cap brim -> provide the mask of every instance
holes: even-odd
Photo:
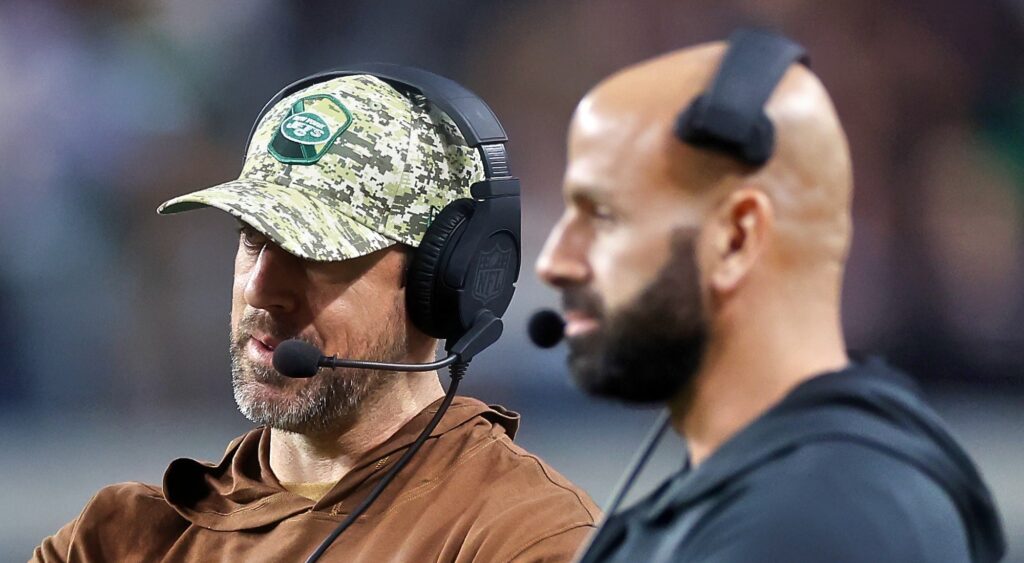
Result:
[[[346,216],[320,198],[316,192],[295,185],[286,187],[271,183],[240,179],[184,195],[165,202],[156,210],[161,214],[172,214],[204,207],[213,207],[229,213],[265,235],[288,252],[301,258],[317,261],[336,261],[359,257],[392,245],[396,242]]]

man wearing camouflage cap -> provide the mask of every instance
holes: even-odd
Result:
[[[227,211],[241,222],[233,288],[231,354],[235,400],[244,415],[261,426],[234,440],[218,465],[179,458],[165,472],[162,487],[127,482],[102,489],[76,518],[35,550],[35,561],[303,561],[367,495],[426,426],[444,394],[436,372],[408,374],[346,369],[324,370],[310,379],[290,379],[276,372],[270,363],[276,345],[289,338],[304,339],[329,355],[392,362],[432,362],[437,342],[409,322],[404,295],[406,261],[438,211],[451,201],[469,195],[469,186],[484,176],[481,159],[446,115],[410,100],[376,77],[356,75],[321,82],[285,97],[265,114],[255,129],[239,179],[165,202],[158,211],[167,214],[208,206]],[[519,415],[459,396],[419,452],[376,501],[331,547],[324,560],[367,561],[567,561],[591,530],[598,510],[586,495],[537,458],[512,443]]]

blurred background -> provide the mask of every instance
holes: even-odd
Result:
[[[1010,561],[1024,561],[1024,448],[1024,139],[1024,3],[1020,0],[734,0],[534,1],[490,0],[406,1],[0,0],[0,407],[0,559],[25,560],[39,540],[73,518],[99,486],[125,480],[159,482],[169,460],[181,456],[218,459],[228,441],[248,428],[231,397],[227,349],[230,285],[236,240],[233,220],[214,210],[158,219],[154,209],[166,198],[238,176],[246,134],[260,108],[281,86],[309,73],[348,62],[385,61],[419,65],[456,79],[485,98],[507,126],[513,165],[524,185],[524,270],[502,342],[474,361],[464,391],[525,414],[519,440],[603,502],[656,413],[586,399],[567,382],[563,350],[540,352],[527,343],[522,326],[532,309],[557,302],[535,279],[531,264],[559,213],[565,130],[575,103],[593,84],[616,69],[666,51],[726,36],[736,25],[771,25],[804,43],[846,126],[855,162],[855,238],[845,286],[844,321],[851,348],[881,353],[915,375],[973,456],[996,493],[1011,544]],[[644,491],[680,465],[680,447],[665,445],[637,488]]]

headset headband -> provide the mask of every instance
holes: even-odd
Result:
[[[457,126],[469,145],[480,149],[486,176],[490,178],[510,177],[507,154],[504,144],[507,140],[507,135],[494,113],[484,101],[468,89],[449,79],[420,69],[385,63],[365,63],[358,65],[330,70],[303,78],[285,87],[264,106],[250,131],[246,144],[246,154],[250,142],[262,117],[282,99],[293,93],[318,83],[340,77],[363,74],[373,75],[405,90],[412,90],[422,95],[431,103],[448,115]]]
[[[784,36],[761,30],[739,29],[730,36],[729,47],[709,88],[695,99],[677,118],[675,133],[681,140],[692,145],[725,153],[751,165],[760,166],[770,158],[774,147],[774,127],[764,111],[764,105],[787,69],[795,60],[809,67],[809,60],[803,47]]]

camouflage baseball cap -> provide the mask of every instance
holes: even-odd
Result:
[[[239,179],[168,200],[157,209],[164,215],[210,206],[227,212],[258,230],[294,256],[317,261],[335,261],[358,257],[400,242],[416,247],[436,213],[456,198],[469,197],[471,184],[483,178],[483,163],[477,150],[469,146],[450,118],[434,108],[425,109],[376,77],[358,74],[324,81],[289,95],[269,110],[256,127]]]

